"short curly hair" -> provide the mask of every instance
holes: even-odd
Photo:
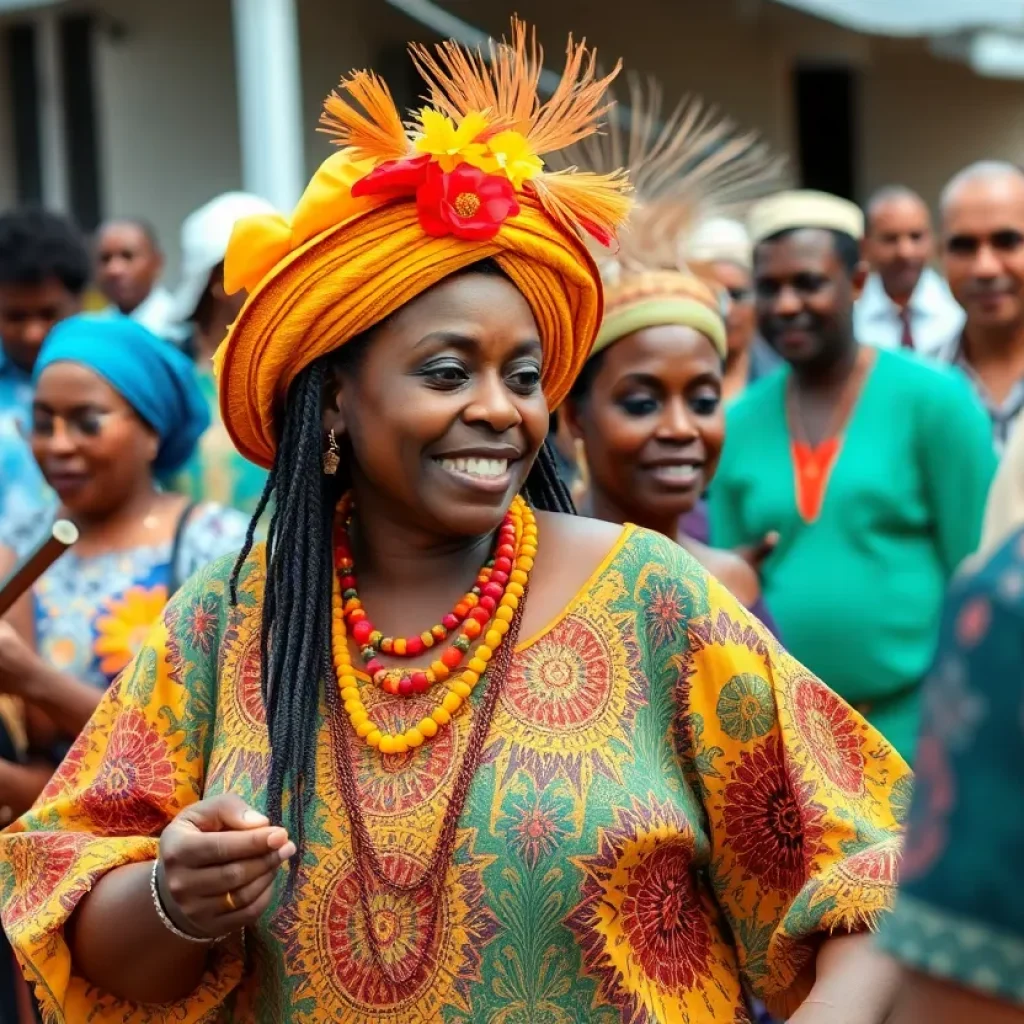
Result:
[[[67,218],[44,210],[29,208],[0,215],[0,284],[21,284],[36,285],[52,279],[59,280],[69,292],[77,296],[83,292],[90,279],[90,259],[85,237]]]

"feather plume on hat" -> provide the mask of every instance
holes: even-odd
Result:
[[[606,252],[598,255],[612,273],[623,270],[687,270],[686,246],[695,229],[711,217],[743,218],[752,203],[785,185],[786,158],[775,154],[755,132],[746,132],[699,97],[687,95],[663,121],[663,91],[657,81],[630,76],[628,88],[630,102],[628,127],[619,102],[610,108],[606,133],[589,137],[559,155],[565,166],[577,166],[602,175],[624,167],[634,190],[634,206],[626,226],[620,230],[618,251],[611,259]]]
[[[687,97],[662,121],[662,89],[655,80],[629,79],[630,114],[628,127],[618,103],[610,110],[606,135],[592,136],[558,155],[565,166],[579,166],[599,175],[624,166],[634,187],[634,205],[614,252],[593,251],[606,283],[606,319],[593,349],[594,353],[631,331],[664,323],[684,323],[705,332],[724,355],[725,331],[719,298],[714,288],[699,277],[687,258],[690,239],[702,223],[713,217],[741,218],[754,201],[783,185],[786,158],[775,156],[756,133],[742,131],[698,97]]]

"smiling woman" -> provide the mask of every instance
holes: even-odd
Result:
[[[907,772],[881,738],[790,659],[736,601],[670,540],[641,530],[571,516],[571,506],[545,442],[549,411],[564,399],[598,332],[602,300],[599,275],[582,233],[610,242],[629,205],[622,175],[548,174],[540,158],[595,130],[606,83],[583,47],[569,44],[567,70],[554,98],[541,105],[534,93],[541,52],[520,24],[487,62],[452,45],[414,52],[432,86],[410,136],[381,82],[361,72],[327,105],[343,149],[321,166],[292,217],[264,217],[239,224],[224,269],[249,297],[220,354],[223,420],[242,453],[270,468],[268,543],[193,578],[99,708],[37,809],[0,838],[0,913],[52,1019],[256,1021],[745,1020],[745,986],[785,1009],[830,999],[860,937],[821,941],[832,931],[860,931],[886,904],[895,839],[889,789]],[[882,1019],[887,991],[875,984],[848,1016],[854,1024]]]
[[[28,703],[32,746],[43,762],[33,767],[35,786],[17,790],[0,782],[0,802],[21,811],[27,808],[74,738],[87,721],[109,684],[133,659],[170,596],[198,566],[242,545],[246,523],[239,515],[211,506],[188,508],[182,500],[159,492],[154,476],[171,471],[187,458],[207,421],[189,361],[129,319],[80,316],[65,321],[52,331],[37,361],[29,437],[33,456],[57,499],[53,506],[29,517],[7,519],[0,530],[0,566],[7,567],[48,532],[54,514],[71,518],[80,529],[80,543],[37,581],[29,597],[0,626],[0,689]]]
[[[732,208],[772,182],[773,165],[754,136],[738,135],[731,123],[715,118],[696,101],[684,101],[659,132],[660,99],[657,88],[633,86],[631,111],[642,127],[625,140],[617,123],[601,147],[581,148],[579,156],[602,168],[627,147],[636,173],[638,203],[627,226],[620,252],[601,261],[606,284],[606,308],[601,330],[564,409],[571,430],[581,440],[591,481],[585,504],[588,513],[611,523],[634,522],[679,542],[763,620],[772,622],[760,599],[760,584],[752,565],[732,552],[717,550],[683,532],[681,523],[700,506],[714,475],[726,436],[723,397],[729,351],[725,314],[729,299],[717,284],[696,276],[683,259],[695,228],[715,210]]]

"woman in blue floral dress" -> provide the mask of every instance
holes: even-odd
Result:
[[[208,418],[189,360],[129,319],[76,317],[55,329],[37,362],[30,434],[33,454],[60,503],[46,515],[6,521],[0,531],[0,573],[43,537],[56,514],[70,517],[80,527],[81,541],[39,580],[30,595],[0,625],[0,690],[23,701],[36,760],[23,765],[5,764],[0,776],[0,804],[19,814],[29,806],[115,676],[131,661],[171,595],[197,568],[241,546],[247,522],[241,514],[211,505],[191,505],[181,496],[162,493],[156,477],[176,470],[190,456]]]

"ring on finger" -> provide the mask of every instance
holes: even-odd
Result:
[[[232,893],[229,891],[224,894],[224,903],[229,913],[232,913],[236,911],[237,907]]]

